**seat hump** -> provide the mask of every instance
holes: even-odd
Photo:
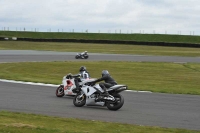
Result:
[[[109,88],[110,89],[114,89],[122,87],[125,87],[127,85],[115,85]]]

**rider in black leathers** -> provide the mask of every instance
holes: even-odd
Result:
[[[100,83],[99,85],[104,91],[105,92],[101,95],[105,96],[109,96],[109,94],[106,89],[107,88],[109,88],[115,85],[117,85],[117,83],[111,76],[107,70],[103,70],[102,73],[102,77],[92,82],[94,82],[95,83],[101,81],[103,81],[104,79],[105,83]]]

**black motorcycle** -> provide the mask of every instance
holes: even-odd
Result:
[[[88,56],[90,55],[86,54],[81,55],[80,53],[76,53],[78,54],[74,57],[77,59],[88,59],[90,57]]]

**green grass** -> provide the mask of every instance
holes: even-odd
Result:
[[[0,79],[12,79],[25,81],[40,82],[45,83],[60,84],[63,76],[68,73],[77,74],[80,66],[85,65],[90,73],[92,77],[97,78],[101,76],[101,71],[106,68],[116,80],[120,84],[126,84],[132,90],[149,91],[165,93],[191,94],[195,94],[200,95],[200,64],[191,63],[185,64],[166,63],[130,62],[124,62],[120,61],[116,62],[109,62],[111,61],[101,62],[71,62],[37,62],[10,63],[6,63],[0,64]]]
[[[182,35],[174,35],[156,34],[120,34],[94,33],[76,33],[58,32],[23,32],[17,31],[19,32],[13,31],[0,31],[0,36],[5,37],[16,37],[35,38],[60,38],[77,39],[81,39],[100,40],[129,40],[140,41],[159,42],[172,42],[191,43],[200,43],[200,36]]]
[[[6,50],[10,49],[21,50],[39,50],[58,51],[77,52],[81,52],[86,50],[90,53],[104,53],[123,54],[130,54],[149,55],[161,55],[166,56],[164,55],[171,56],[183,56],[200,57],[200,49],[198,48],[183,48],[171,47],[151,46],[128,45],[118,44],[93,44],[73,43],[64,43],[36,42],[30,42],[10,41],[0,41],[0,50]]]
[[[49,83],[60,84],[63,76],[69,72],[75,74],[78,70],[80,66],[85,65],[88,69],[92,77],[100,77],[101,69],[108,69],[112,75],[117,81],[120,84],[127,84],[131,90],[146,90],[156,92],[187,94],[200,94],[200,64],[191,63],[187,64],[159,63],[149,63],[127,62],[59,62],[33,63],[10,63],[0,64],[0,79],[9,79]],[[116,133],[193,133],[199,133],[200,131],[185,130],[143,126],[95,121],[89,121],[77,119],[52,117],[31,114],[17,113],[13,113],[2,111],[0,113],[0,132],[5,133],[56,133],[60,132],[75,133],[99,133],[103,132]],[[42,43],[24,42],[4,41],[0,41],[0,49],[41,50],[80,52],[87,49],[89,52],[102,53],[132,54],[151,55],[197,56],[200,56],[199,49],[189,48],[156,47],[154,46],[139,46],[121,45],[91,44],[69,43]],[[45,38],[66,38],[89,39],[123,40],[150,41],[176,42],[195,43],[200,43],[200,36],[165,35],[131,34],[98,34],[66,33],[57,33],[23,32],[8,32],[0,31],[0,36],[9,37],[22,37]]]
[[[200,133],[200,131],[191,130],[179,129],[174,129],[157,127],[143,126],[136,125],[124,124],[105,122],[98,121],[84,120],[69,118],[50,117],[48,116],[31,114],[19,113],[15,113],[11,112],[1,111],[0,114],[0,132],[3,133],[103,133],[101,132],[110,133]]]

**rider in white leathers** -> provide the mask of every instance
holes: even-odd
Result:
[[[79,70],[81,72],[79,73],[81,78],[86,79],[90,78],[90,75],[88,71],[87,71],[85,66],[81,66]]]
[[[75,81],[76,89],[79,89],[79,83],[77,83],[81,81],[81,79],[86,79],[90,78],[90,75],[88,71],[87,71],[85,66],[81,66],[79,70],[81,72],[78,74],[74,76],[76,77],[74,81]]]
[[[82,59],[83,57],[84,59],[84,55],[87,55],[87,51],[85,51],[80,54]]]

